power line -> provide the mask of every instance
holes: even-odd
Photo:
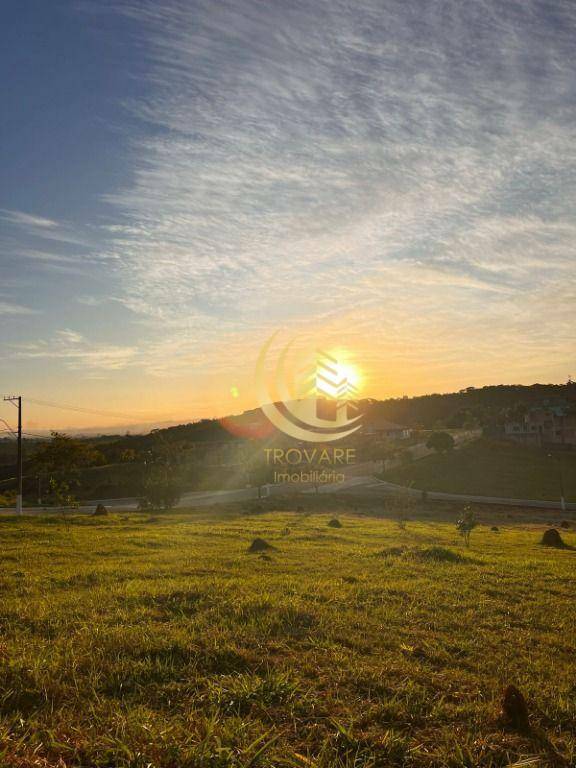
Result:
[[[26,401],[37,405],[76,412],[122,419],[137,420],[141,418],[134,415],[125,413],[95,409],[84,408],[79,406],[72,405],[39,399],[30,397],[25,397]]]
[[[2,432],[9,432],[15,437],[16,437],[16,433],[4,419],[0,418],[0,422],[2,422],[7,428],[6,430],[2,430]]]

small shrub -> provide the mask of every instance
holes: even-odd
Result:
[[[341,522],[340,522],[338,518],[332,518],[328,523],[328,527],[335,528],[339,529],[343,527]]]
[[[468,558],[463,556],[458,553],[446,548],[439,546],[435,546],[425,549],[414,551],[414,557],[420,560],[425,561],[456,563],[464,563],[471,562]]]
[[[99,503],[96,507],[96,508],[92,514],[92,516],[108,516],[108,511],[104,504]]]
[[[382,557],[398,557],[404,554],[407,550],[405,546],[399,546],[395,547],[389,547],[382,550],[377,553],[377,556]]]
[[[478,525],[478,521],[474,512],[468,505],[464,510],[462,518],[457,523],[456,527],[463,539],[466,547],[469,547],[470,543],[470,537],[472,532]]]
[[[74,495],[71,493],[70,486],[66,481],[57,479],[53,477],[49,479],[47,495],[47,502],[52,506],[66,508],[78,508],[78,503]]]
[[[571,526],[570,522],[566,520],[564,520],[560,523],[560,527],[564,529],[569,529]]]

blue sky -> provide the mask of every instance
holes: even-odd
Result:
[[[301,1],[127,0],[21,2],[4,5],[0,52],[2,111],[0,126],[0,389],[131,413],[139,420],[181,419],[252,405],[249,378],[259,345],[277,328],[316,330],[324,339],[357,350],[367,371],[368,393],[379,396],[450,390],[473,384],[565,380],[574,367],[575,188],[576,6],[569,0],[450,1],[334,0]],[[31,418],[39,427],[70,422],[72,416],[38,411]],[[229,400],[232,385],[242,392],[239,404]]]

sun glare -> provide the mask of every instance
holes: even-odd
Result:
[[[363,379],[363,375],[359,366],[350,360],[351,354],[345,350],[339,349],[330,354],[338,361],[336,368],[338,381],[345,379],[357,390],[362,389]]]

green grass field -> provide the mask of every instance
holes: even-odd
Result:
[[[516,445],[512,443],[481,439],[449,454],[433,455],[389,471],[385,475],[385,479],[403,485],[412,485],[417,488],[445,492],[543,500],[558,500],[560,495],[560,465],[562,469],[566,498],[576,501],[576,452],[557,453],[551,459],[545,450]]]
[[[538,544],[543,527],[518,513],[519,522],[495,511],[473,535],[470,550],[465,550],[450,518],[455,513],[438,508],[402,530],[396,522],[337,508],[343,528],[328,528],[327,521],[336,508],[322,499],[304,513],[287,502],[282,510],[249,515],[237,509],[152,516],[136,514],[103,518],[0,520],[0,766],[7,767],[227,768],[233,766],[284,766],[306,768],[394,766],[435,767],[507,766],[531,757],[530,765],[576,765],[576,614],[574,607],[576,551],[543,548]],[[512,681],[526,694],[533,726],[530,736],[506,730],[498,720],[501,690]],[[265,558],[247,553],[248,544],[259,535],[275,546]],[[562,533],[569,544],[576,544],[574,528]],[[500,532],[489,530],[497,518]]]

